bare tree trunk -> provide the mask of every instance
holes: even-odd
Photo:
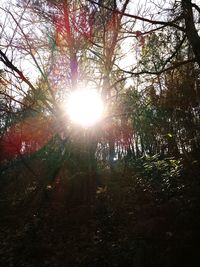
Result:
[[[193,13],[191,0],[182,0],[182,5],[185,22],[185,31],[188,39],[192,47],[194,55],[195,55],[197,63],[199,63],[198,64],[200,68],[200,35],[199,37],[196,27],[195,29],[195,25]]]

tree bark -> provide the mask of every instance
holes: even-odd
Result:
[[[192,47],[194,55],[195,55],[196,61],[200,68],[200,35],[199,37],[196,27],[195,29],[195,25],[193,13],[191,0],[182,0],[182,4],[183,12],[185,23],[185,30],[188,40]]]

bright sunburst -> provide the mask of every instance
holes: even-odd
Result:
[[[96,90],[88,89],[83,89],[81,90],[77,90],[70,94],[67,104],[67,112],[73,122],[79,124],[83,126],[91,126],[93,125],[100,120],[103,112],[103,104],[102,100],[100,96]]]

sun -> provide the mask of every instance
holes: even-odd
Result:
[[[67,103],[67,112],[72,122],[81,125],[85,127],[91,126],[98,122],[101,118],[103,113],[103,102],[100,95],[97,91],[98,90],[90,89],[82,89],[74,91],[70,94]]]

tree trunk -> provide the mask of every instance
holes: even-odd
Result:
[[[195,55],[196,61],[200,68],[200,38],[197,31],[195,27],[195,25],[193,13],[191,0],[182,0],[182,4],[183,12],[185,23],[185,30],[188,40],[190,43],[192,47],[194,55]]]

